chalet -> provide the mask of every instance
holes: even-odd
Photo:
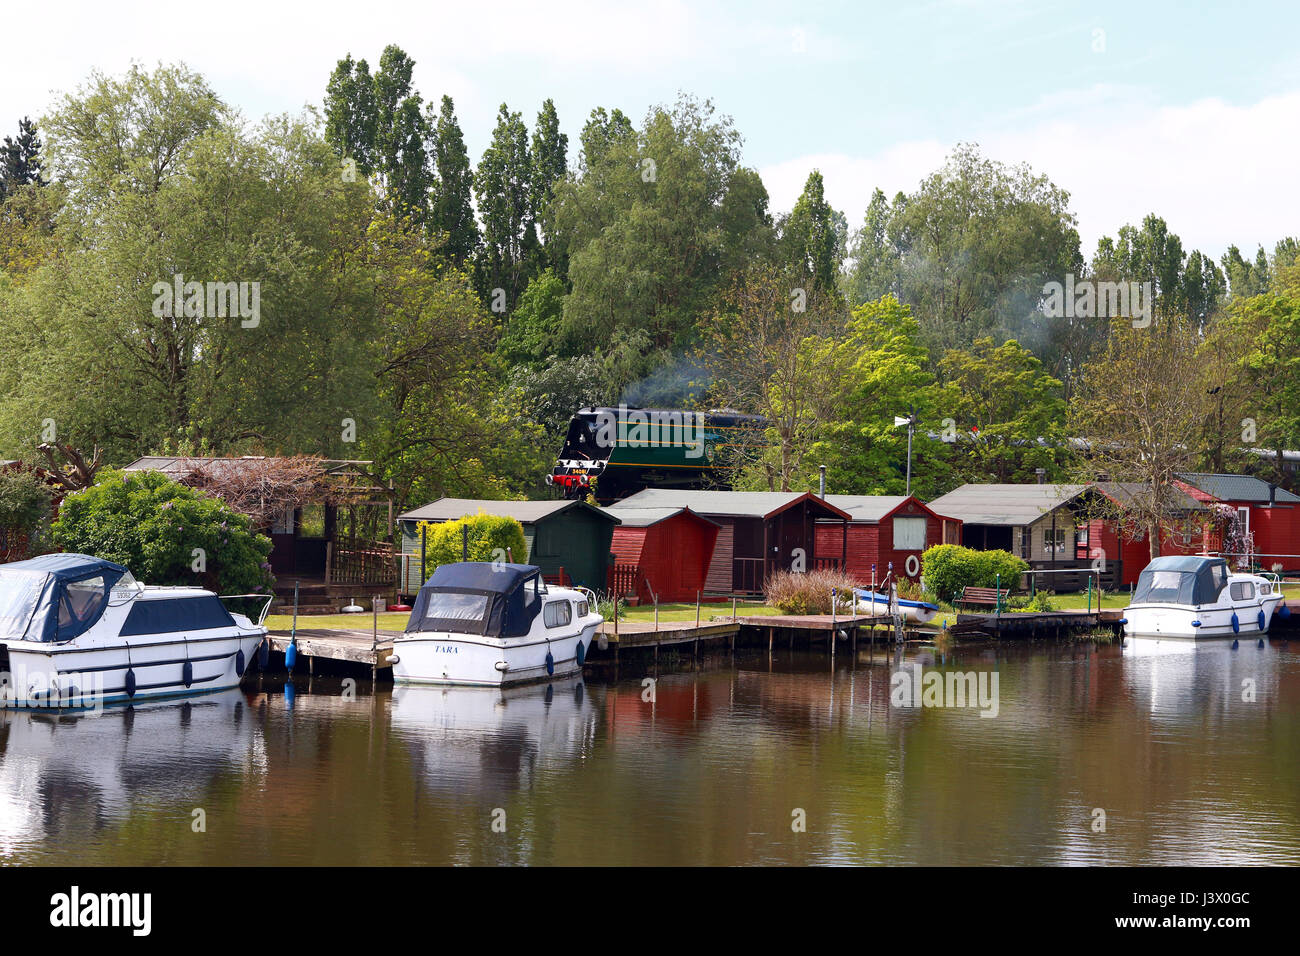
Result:
[[[1179,485],[1192,497],[1207,505],[1225,505],[1237,513],[1239,533],[1246,543],[1240,553],[1225,556],[1239,559],[1248,565],[1257,562],[1265,570],[1292,571],[1300,570],[1300,497],[1276,485],[1252,476],[1224,474],[1184,473],[1179,476]]]
[[[826,495],[825,500],[849,515],[845,570],[859,579],[864,585],[883,580],[891,567],[897,577],[920,578],[922,552],[933,545],[960,542],[961,521],[937,513],[913,496]],[[839,542],[840,522],[819,520],[817,527],[819,553],[832,553]]]
[[[510,501],[477,499],[443,498],[398,516],[404,569],[401,594],[415,594],[424,580],[421,522],[442,523],[481,513],[515,518],[523,527],[528,555],[512,555],[514,560],[539,566],[548,579],[565,583],[570,582],[602,591],[606,586],[613,529],[621,520],[612,514],[578,500]]]
[[[705,590],[712,594],[762,594],[765,579],[774,571],[822,567],[843,567],[847,554],[848,513],[808,492],[750,492],[660,489],[647,489],[618,502],[618,515],[630,509],[688,509],[720,526],[705,582]],[[839,537],[824,536],[819,550],[817,522],[823,519],[839,524]]]
[[[1117,528],[1114,521],[1096,517],[1099,512],[1123,508],[1138,487],[1113,481],[1093,484],[967,484],[928,503],[931,510],[961,521],[961,545],[979,550],[1006,550],[1024,559],[1036,571],[1052,572],[1039,578],[1040,585],[1060,592],[1084,588],[1086,575],[1064,573],[1101,567],[1101,586],[1112,589],[1135,580],[1150,558],[1150,547],[1143,537]],[[1205,548],[1207,530],[1203,525],[1199,533],[1182,536],[1162,535],[1161,553],[1197,553]],[[1175,516],[1192,522],[1205,508],[1189,496],[1178,491]],[[1108,499],[1104,509],[1098,508],[1093,496],[1099,494]]]
[[[720,530],[720,524],[697,514],[689,508],[622,508],[617,504],[604,509],[622,522],[614,529],[611,549],[615,557],[610,570],[610,591],[634,595],[639,603],[666,602],[693,602],[703,590]]]

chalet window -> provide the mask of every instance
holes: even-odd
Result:
[[[920,551],[925,551],[926,525],[926,517],[894,517],[894,536],[893,545],[895,550]]]
[[[544,607],[544,623],[546,627],[556,627],[568,625],[572,618],[572,605],[567,601],[548,602]]]
[[[1044,551],[1049,554],[1058,553],[1064,553],[1066,545],[1066,529],[1062,528],[1045,528],[1043,533],[1044,537]]]
[[[294,533],[295,522],[294,519],[294,509],[290,508],[286,508],[276,519],[273,524],[271,530],[271,534],[283,534],[290,535]]]

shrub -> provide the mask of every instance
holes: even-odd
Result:
[[[86,553],[125,565],[141,581],[149,584],[201,586],[220,593],[267,593],[274,582],[266,559],[271,551],[271,539],[252,530],[250,519],[203,492],[178,483],[157,472],[127,473],[101,470],[95,486],[67,495],[52,529],[55,543],[66,550]]]
[[[769,576],[765,582],[765,598],[767,603],[776,607],[786,614],[829,614],[831,610],[831,591],[837,589],[841,605],[851,607],[851,596],[853,588],[858,586],[854,579],[838,571],[826,570],[815,570],[806,572],[777,572]]]
[[[25,469],[0,471],[0,528],[6,532],[8,549],[12,558],[23,557],[43,549],[52,514],[52,488],[33,472]]]
[[[468,528],[468,560],[489,562],[511,560],[515,563],[527,563],[527,547],[522,526],[519,521],[511,517],[490,515],[481,512],[453,521],[437,523],[421,522],[417,529],[417,535],[427,529],[426,578],[440,565],[461,562],[463,555],[463,528]]]
[[[1019,576],[1029,568],[1025,561],[1005,551],[979,551],[951,544],[932,546],[922,554],[922,574],[925,588],[947,602],[959,597],[964,587],[993,587],[1000,582],[1003,589],[1017,587]]]
[[[1044,590],[1038,590],[1026,604],[1025,609],[1032,612],[1049,612],[1057,609],[1051,598],[1052,592]]]

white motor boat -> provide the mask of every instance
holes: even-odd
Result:
[[[504,563],[464,562],[440,566],[419,591],[404,633],[395,639],[391,662],[395,682],[485,686],[497,686],[562,677],[579,672],[603,619],[597,611],[593,593],[584,589],[547,587],[537,566]]]
[[[1187,639],[1232,638],[1242,635],[1259,635],[1268,631],[1274,613],[1283,600],[1283,594],[1275,582],[1261,575],[1232,573],[1225,559],[1205,556],[1169,556],[1154,558],[1141,573],[1130,604],[1124,611],[1123,625],[1127,636]]]
[[[109,704],[230,689],[238,685],[256,649],[267,633],[261,622],[271,601],[267,595],[258,622],[228,610],[216,593],[196,587],[151,587],[137,583],[126,567],[84,554],[62,553],[0,565],[0,673],[4,673],[1,704],[21,708],[89,708]]]
[[[857,613],[876,616],[891,616],[891,599],[889,594],[862,589],[855,589],[854,593]],[[894,598],[898,611],[904,619],[910,622],[924,624],[932,620],[941,609],[935,604],[896,597]]]

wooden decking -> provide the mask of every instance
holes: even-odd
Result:
[[[387,662],[393,651],[393,638],[399,636],[399,632],[380,630],[378,634],[379,642],[375,644],[373,630],[299,628],[297,632],[297,644],[298,656],[307,660],[305,665],[310,671],[313,659],[323,659],[363,665],[377,669],[384,669],[392,666]],[[290,631],[274,631],[269,634],[272,651],[284,653],[290,642]]]
[[[1067,610],[1046,612],[958,613],[956,624],[949,630],[957,637],[981,633],[999,636],[1054,636],[1063,632],[1104,627],[1118,628],[1123,615],[1122,610],[1109,609],[1105,610]]]

